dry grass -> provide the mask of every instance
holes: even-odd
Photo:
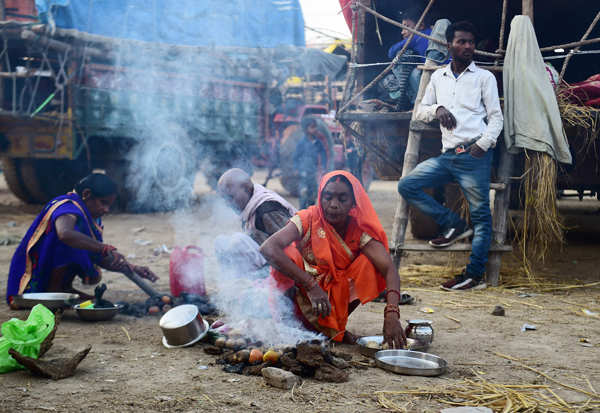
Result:
[[[583,102],[577,103],[572,103],[571,96],[566,87],[560,87],[557,91],[557,100],[564,127],[570,127],[577,128],[584,134],[585,140],[585,144],[578,150],[578,154],[587,153],[590,149],[594,149],[600,134],[600,121],[599,110],[588,106],[583,105]]]
[[[380,406],[394,412],[405,412],[414,411],[415,398],[424,398],[452,406],[470,406],[487,407],[495,411],[504,413],[521,412],[572,412],[595,411],[600,407],[600,399],[598,395],[590,396],[586,402],[570,402],[561,397],[548,385],[520,384],[500,384],[485,379],[475,372],[476,379],[466,379],[453,384],[423,388],[397,391],[376,391],[375,395]]]
[[[525,204],[521,231],[515,231],[516,236],[521,253],[523,265],[528,276],[531,280],[535,279],[533,268],[535,262],[543,262],[551,252],[563,247],[565,241],[564,234],[564,227],[558,214],[556,181],[557,177],[557,165],[555,160],[549,155],[545,153],[526,151],[525,177],[522,183],[525,196]]]

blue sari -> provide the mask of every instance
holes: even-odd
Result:
[[[55,198],[47,204],[32,224],[15,252],[11,262],[7,286],[6,299],[10,303],[12,296],[29,292],[46,292],[53,270],[69,265],[74,265],[78,266],[80,276],[92,279],[99,279],[100,271],[95,265],[101,261],[101,255],[70,247],[59,240],[54,221],[59,217],[67,214],[77,216],[75,230],[102,243],[102,225],[100,219],[94,220],[80,196],[75,193],[70,193]]]

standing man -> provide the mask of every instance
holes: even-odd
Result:
[[[305,209],[314,204],[317,197],[318,185],[318,181],[322,173],[326,172],[327,158],[325,148],[323,144],[317,135],[318,131],[316,120],[313,118],[303,118],[301,123],[304,135],[298,143],[293,156],[294,166],[299,174],[299,197],[300,209]]]
[[[439,237],[430,241],[430,245],[437,248],[447,247],[459,240],[467,238],[474,233],[470,261],[463,272],[440,286],[446,290],[465,290],[486,288],[483,279],[491,240],[492,222],[489,204],[489,189],[493,148],[503,127],[503,118],[499,102],[496,79],[489,71],[479,68],[473,61],[476,28],[469,22],[462,21],[449,26],[446,35],[452,60],[450,64],[434,72],[416,115],[417,119],[428,122],[438,119],[441,125],[442,139],[442,154],[421,163],[409,174],[398,182],[398,191],[410,204],[432,217],[444,231]],[[469,204],[470,216],[474,231],[456,213],[441,205],[421,189],[445,184],[453,180],[459,184]]]

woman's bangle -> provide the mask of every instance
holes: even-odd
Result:
[[[399,318],[400,314],[398,307],[394,305],[387,304],[385,307],[384,311],[384,315],[385,317],[388,313],[392,312],[396,313]]]
[[[400,291],[398,290],[392,289],[388,289],[386,292],[385,297],[386,295],[386,303],[388,300],[388,296],[390,293],[394,293],[397,294],[398,298],[398,302],[400,302],[402,297]]]
[[[102,257],[106,257],[108,256],[110,252],[117,250],[117,248],[111,245],[107,244],[103,244],[101,255]]]

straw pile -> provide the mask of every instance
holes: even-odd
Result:
[[[569,92],[567,87],[561,85],[557,92],[557,100],[564,127],[566,128],[570,127],[578,129],[578,132],[583,133],[585,140],[585,144],[576,153],[583,154],[594,148],[595,142],[600,136],[600,110],[582,104],[572,103],[573,94]]]
[[[476,374],[477,379],[467,379],[453,384],[434,387],[430,386],[415,389],[396,391],[380,391],[374,392],[378,402],[382,407],[395,412],[405,412],[414,411],[415,398],[420,397],[434,400],[440,403],[452,406],[464,406],[487,407],[495,411],[504,413],[521,412],[566,412],[591,411],[600,407],[600,399],[596,397],[589,397],[586,402],[575,403],[564,400],[548,385],[542,385],[524,384],[520,385],[495,383],[487,380]]]

